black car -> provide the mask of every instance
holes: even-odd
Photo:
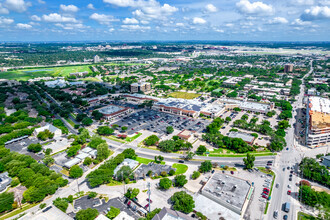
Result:
[[[177,162],[181,163],[184,163],[184,160],[180,160]]]
[[[292,178],[290,176],[289,181],[292,181]]]

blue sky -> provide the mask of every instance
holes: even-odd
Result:
[[[0,0],[0,41],[56,41],[113,40],[130,41],[153,40],[232,40],[247,41],[330,41],[330,0],[199,0],[58,0]]]

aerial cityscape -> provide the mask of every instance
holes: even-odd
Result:
[[[219,0],[215,1],[179,0],[102,0],[96,1],[0,0],[0,219],[43,220],[268,220],[276,219],[293,220],[330,220],[330,2],[326,0]]]

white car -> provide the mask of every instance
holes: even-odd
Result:
[[[288,185],[288,188],[291,188],[291,185]]]

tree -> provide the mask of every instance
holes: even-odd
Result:
[[[125,158],[134,159],[132,160],[136,159],[137,156],[134,149],[130,148],[125,149],[122,153],[124,154]]]
[[[167,128],[166,126],[166,131],[169,135],[170,134],[174,132],[174,130],[172,126],[168,126]]]
[[[198,171],[194,171],[192,175],[192,179],[194,179],[194,180],[198,178],[200,176],[200,172]]]
[[[173,209],[179,211],[186,213],[188,213],[192,212],[194,207],[195,207],[195,203],[192,196],[183,191],[181,191],[173,194],[171,198],[170,197],[172,204],[173,202]]]
[[[185,159],[188,160],[194,159],[193,158],[195,155],[196,154],[192,152],[188,152],[186,155]]]
[[[52,153],[52,149],[51,148],[47,148],[45,151],[45,155],[50,155]]]
[[[286,120],[290,118],[292,118],[292,114],[291,110],[284,110],[286,111],[282,111],[279,116],[280,119],[285,119]]]
[[[229,123],[232,119],[230,117],[226,117],[225,120],[226,123]]]
[[[49,166],[54,163],[55,160],[50,156],[45,156],[44,160],[43,158],[43,163],[47,166]]]
[[[114,131],[114,130],[107,126],[101,126],[97,129],[97,133],[100,135],[111,135]]]
[[[98,146],[103,143],[106,143],[106,141],[102,139],[103,138],[97,135],[93,135],[90,142],[89,141],[88,146],[90,146],[92,148],[96,149],[97,147]]]
[[[129,127],[123,126],[121,128],[122,131],[126,131],[128,128]]]
[[[159,183],[159,187],[162,189],[166,189],[165,190],[169,189],[172,185],[172,180],[169,180],[171,179],[165,177],[165,178],[160,179]]]
[[[152,135],[150,136],[144,140],[144,144],[147,146],[151,146],[156,145],[157,142],[159,142],[159,138],[155,135]]]
[[[36,144],[33,143],[28,146],[28,150],[34,152],[34,153],[39,152],[42,150],[42,145],[40,143],[36,143]]]
[[[102,143],[98,145],[97,148],[97,159],[101,160],[101,161],[109,157],[110,155],[110,151],[108,147],[108,144],[106,143]]]
[[[14,193],[12,192],[9,193],[5,192],[0,194],[0,213],[4,212],[5,211],[11,210],[12,209],[12,205],[14,202]]]
[[[106,215],[108,218],[113,219],[119,215],[120,213],[120,209],[118,208],[116,208],[112,206],[110,206],[110,210]]]
[[[88,197],[91,198],[95,198],[98,194],[95,192],[91,191],[90,193],[89,191]]]
[[[155,163],[159,163],[158,164],[162,162],[164,159],[164,157],[160,155],[154,157],[155,159],[154,158]]]
[[[175,175],[174,182],[174,186],[178,187],[182,187],[189,181],[187,180],[185,175],[177,175],[176,177]]]
[[[157,208],[147,214],[145,218],[139,218],[139,220],[152,220],[154,216],[160,212],[162,210],[159,208]]]
[[[82,176],[83,174],[83,170],[77,165],[75,165],[71,167],[69,172],[69,176],[72,178],[78,178]]]
[[[92,116],[93,116],[95,120],[100,120],[103,116],[104,115],[97,110],[95,110],[92,112]]]
[[[99,214],[99,213],[97,209],[88,208],[85,210],[81,210],[76,213],[75,219],[78,220],[92,220],[96,218]]]
[[[278,129],[288,129],[286,128],[291,127],[289,123],[289,121],[285,120],[281,120],[283,121],[279,121],[278,124]]]
[[[38,133],[37,138],[38,138],[44,141],[48,139],[48,138],[51,139],[54,137],[54,133],[52,133],[47,129],[43,131]]]
[[[203,173],[204,173],[208,172],[212,170],[212,163],[209,161],[206,161],[202,162],[199,168],[199,171]]]
[[[72,145],[67,151],[67,156],[71,157],[77,155],[78,151],[82,148],[81,147],[80,145]]]
[[[126,179],[127,178],[129,178],[132,172],[132,169],[128,166],[123,166],[117,171],[116,176],[116,177],[118,181],[122,181]]]
[[[254,165],[255,157],[255,156],[249,153],[247,153],[247,158],[243,158],[243,161],[246,167],[246,169],[252,169]]]
[[[82,120],[82,124],[86,126],[88,126],[92,124],[93,122],[93,120],[91,118],[87,117],[86,117]]]
[[[130,198],[128,199],[132,199],[136,197],[139,193],[140,192],[138,188],[135,188],[131,189],[133,188],[128,188],[127,192],[125,193],[125,197]]]
[[[207,150],[207,148],[203,145],[201,145],[197,148],[196,153],[201,155],[205,153]]]
[[[90,157],[86,157],[84,160],[83,164],[87,166],[88,166],[92,163],[92,159]]]
[[[59,209],[65,213],[68,207],[68,201],[64,198],[58,198],[60,197],[56,198],[53,202],[54,206],[55,206]]]
[[[159,142],[158,149],[159,147],[161,151],[165,152],[169,152],[173,151],[176,143],[174,140],[166,140]]]

